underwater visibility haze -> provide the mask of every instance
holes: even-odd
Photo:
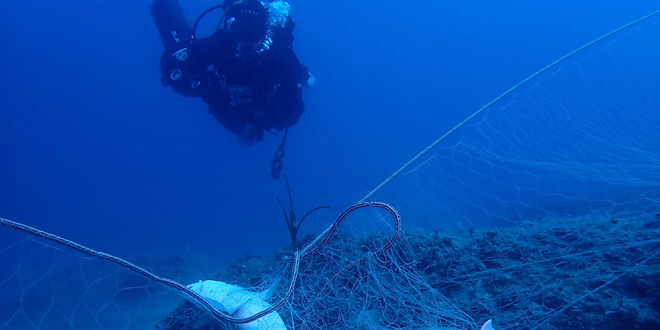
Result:
[[[287,329],[477,329],[492,317],[496,329],[541,329],[582,328],[651,329],[660,327],[660,205],[660,94],[660,17],[652,16],[571,54],[574,50],[660,9],[655,1],[500,1],[334,2],[290,1],[297,55],[317,79],[315,85],[303,90],[306,111],[288,133],[282,178],[270,178],[270,162],[282,136],[269,135],[251,147],[243,145],[208,113],[206,104],[195,98],[186,98],[161,85],[159,63],[163,48],[150,13],[151,1],[3,2],[0,6],[3,34],[0,116],[0,215],[125,259],[185,285],[201,280],[219,280],[257,291],[264,306],[288,298],[278,310]],[[0,232],[0,329],[224,329],[233,326],[215,320],[159,282],[3,226]],[[332,234],[322,233],[345,209],[358,202],[384,202],[388,206],[350,211]],[[303,252],[298,267],[292,267],[290,220],[304,218],[296,238]],[[218,2],[179,0],[189,22]],[[458,128],[382,186],[385,179],[457,124]],[[198,34],[210,35],[220,14],[216,11],[200,22]],[[220,310],[239,317],[241,308]],[[458,124],[480,109],[484,110],[463,125]],[[404,232],[396,226],[399,214]]]

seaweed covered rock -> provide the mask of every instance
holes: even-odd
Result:
[[[483,230],[470,229],[462,233],[443,233],[437,230],[411,231],[399,240],[388,254],[363,266],[344,271],[334,258],[352,260],[382,243],[382,235],[358,237],[344,231],[327,247],[332,253],[305,260],[301,266],[303,277],[317,286],[297,286],[300,291],[287,306],[293,310],[303,310],[320,304],[309,297],[323,298],[328,287],[336,290],[328,305],[321,304],[315,315],[319,320],[316,325],[289,319],[290,329],[310,329],[326,327],[339,317],[346,318],[360,297],[355,294],[380,296],[356,310],[350,322],[379,325],[392,314],[389,326],[406,329],[406,323],[423,324],[431,310],[423,308],[410,308],[405,316],[391,306],[420,304],[420,300],[446,299],[475,320],[495,319],[495,328],[518,329],[586,329],[603,328],[628,329],[660,329],[660,256],[660,219],[656,217],[615,218],[543,219],[506,228]],[[216,277],[245,286],[262,287],[272,274],[281,269],[286,249],[267,257],[245,255]],[[186,302],[171,316],[161,324],[161,329],[225,329],[228,325],[214,323],[204,313],[192,312],[195,307]],[[388,289],[375,290],[369,286],[380,285]],[[312,239],[307,236],[302,242],[307,243]],[[381,266],[389,262],[397,266]]]

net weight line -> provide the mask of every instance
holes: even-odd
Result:
[[[213,306],[206,298],[179,282],[159,276],[139,266],[121,258],[110,254],[95,250],[64,238],[19,222],[0,217],[0,224],[68,247],[88,255],[105,260],[132,271],[148,279],[176,290],[180,292],[193,303],[197,303],[211,314],[214,318],[233,323],[243,324],[255,321],[273,312],[284,305],[293,292],[298,274],[301,259],[309,257],[317,253],[331,239],[340,223],[352,212],[358,209],[372,207],[385,209],[391,214],[395,222],[395,232],[388,242],[371,256],[378,255],[389,249],[400,234],[401,226],[401,219],[397,211],[387,203],[373,202],[366,202],[352,205],[342,213],[332,225],[301,251],[295,251],[292,256],[285,257],[284,261],[293,261],[294,266],[286,293],[277,303],[249,317],[243,318],[235,318],[225,314]],[[365,261],[370,256],[362,258],[338,272],[342,273],[349,268]],[[309,251],[315,244],[319,245],[315,248]],[[324,237],[323,241],[319,240]]]
[[[226,315],[214,307],[211,303],[198,293],[190,289],[186,286],[176,281],[159,276],[135,264],[113,255],[92,249],[72,241],[50,233],[24,224],[0,217],[0,224],[40,237],[71,248],[85,254],[105,260],[130,270],[148,279],[174,289],[182,293],[193,302],[199,304],[216,318],[225,321],[242,324],[252,322],[271,313],[284,304],[293,291],[298,273],[300,261],[300,255],[296,251],[291,259],[294,261],[294,267],[291,279],[285,296],[277,303],[266,309],[247,318],[236,318]]]

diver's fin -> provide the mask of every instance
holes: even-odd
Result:
[[[492,320],[489,320],[485,322],[481,328],[481,330],[495,330],[492,325]]]
[[[316,79],[308,70],[307,76],[308,74],[308,79],[306,81],[305,85],[308,87],[312,87],[314,84]]]
[[[261,293],[260,298],[265,301],[267,301],[271,299],[276,291],[283,277],[283,274],[279,275],[278,275],[268,289],[262,292]]]
[[[260,292],[260,297],[263,301],[267,301],[271,299],[276,291],[282,279],[286,273],[288,269],[289,265],[287,264],[278,276],[276,276],[274,280],[267,290]]]

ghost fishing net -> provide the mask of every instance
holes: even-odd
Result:
[[[659,103],[660,49],[655,41],[660,35],[656,13],[597,40],[553,63],[508,91],[478,111],[404,166],[366,198],[393,201],[406,222],[424,228],[443,228],[436,237],[427,232],[409,238],[418,254],[419,268],[433,287],[451,299],[464,311],[476,318],[493,317],[503,329],[533,329],[654,328],[660,326],[660,257],[660,128]],[[451,237],[442,234],[452,227],[455,231]]]
[[[15,289],[16,298],[7,302],[4,328],[60,328],[129,329],[157,327],[163,329],[233,329],[244,324],[243,329],[367,329],[378,328],[401,329],[409,328],[411,324],[456,329],[471,329],[474,322],[415,273],[414,252],[401,236],[401,220],[397,212],[387,204],[371,202],[356,204],[345,211],[332,226],[316,238],[308,237],[301,252],[283,252],[269,260],[240,260],[225,274],[218,274],[218,279],[231,279],[242,288],[250,288],[251,293],[269,291],[268,286],[272,286],[274,295],[263,299],[276,302],[263,304],[256,310],[246,310],[257,298],[242,300],[236,309],[229,307],[232,299],[209,299],[208,293],[157,275],[149,270],[114,256],[90,249],[67,240],[7,219],[0,219],[4,225],[25,231],[34,236],[24,237],[1,252],[3,257],[18,256],[1,285]],[[282,321],[264,325],[259,323],[266,317],[273,316],[273,310]],[[33,262],[46,265],[42,270],[22,269]],[[280,269],[282,264],[288,264],[284,271]],[[376,209],[366,213],[363,208]]]
[[[657,328],[660,324],[660,206],[660,122],[658,118],[660,62],[660,23],[655,13],[594,41],[546,67],[498,97],[438,139],[342,215],[334,225],[318,236],[301,239],[299,253],[282,251],[270,256],[240,258],[226,271],[206,277],[235,285],[234,297],[252,297],[235,304],[223,295],[213,300],[200,284],[197,292],[184,285],[194,281],[181,270],[193,266],[177,258],[161,264],[142,261],[141,267],[40,232],[25,234],[3,230],[0,251],[0,329],[394,329],[477,329],[486,319],[494,318],[498,329],[528,329]],[[264,309],[276,312],[281,321],[256,326]],[[420,230],[401,231],[401,220]],[[263,301],[258,311],[247,311],[246,306]],[[398,212],[374,200],[383,200],[397,206]],[[4,218],[2,224],[17,227]]]
[[[0,329],[148,329],[150,319],[153,327],[154,319],[165,317],[168,304],[174,309],[178,295],[146,279],[121,267],[92,258],[39,238],[22,235],[7,235],[3,232],[2,239],[0,278]],[[154,303],[166,308],[161,311],[153,308]]]

